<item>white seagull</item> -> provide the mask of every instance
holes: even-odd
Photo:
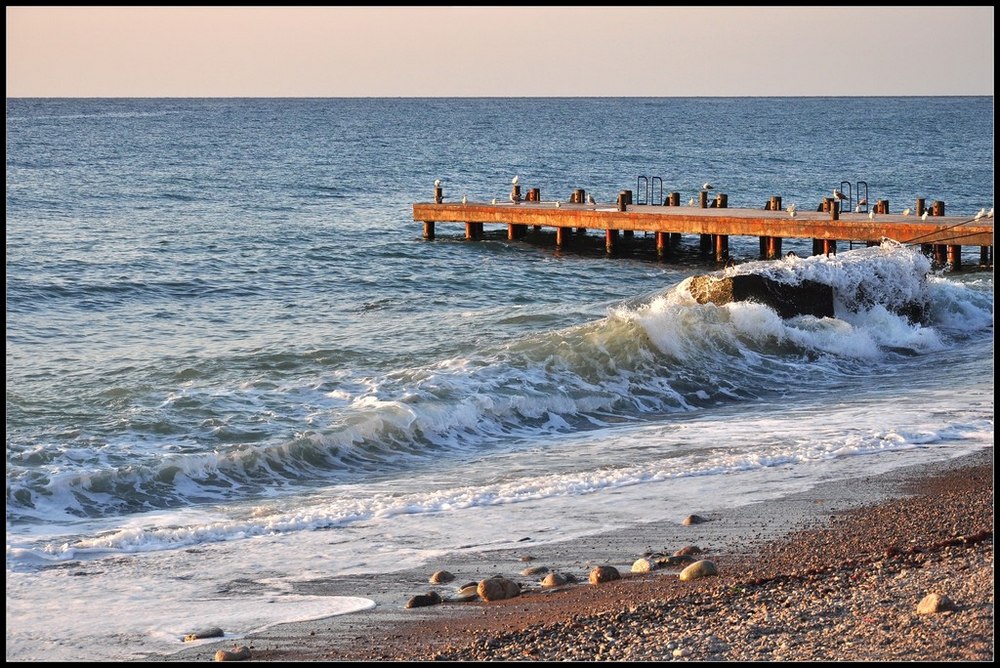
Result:
[[[925,221],[927,218],[929,214],[929,210],[925,210],[923,214],[921,215],[921,219]]]
[[[988,218],[993,218],[994,209],[991,207],[987,213],[986,216]]]
[[[790,217],[795,217],[796,213],[797,206],[794,202],[787,207],[786,208],[787,212],[789,213]]]
[[[466,195],[463,195],[462,200],[462,205],[467,204],[468,200]]]
[[[847,199],[847,197],[837,189],[833,189],[833,197],[838,200],[843,201]]]
[[[861,213],[862,211],[862,205],[859,203],[858,203],[855,208],[855,213]]]
[[[873,208],[869,213],[869,219],[870,221],[874,221],[875,217],[875,211]]]
[[[519,179],[517,175],[515,175],[511,181],[512,185],[517,185],[519,181]]]
[[[688,203],[689,206],[694,207],[696,203],[696,200],[693,198],[691,198]]]
[[[434,182],[434,186],[436,187],[440,187],[442,182],[441,179],[436,179]]]
[[[978,221],[986,215],[986,211],[985,208],[981,208],[977,213],[975,216],[974,220]]]
[[[711,190],[715,187],[709,182],[706,182],[702,185],[703,190]]]
[[[868,203],[867,198],[863,198],[859,200],[858,204],[862,206],[866,206]]]
[[[498,203],[497,199],[495,198],[492,199],[492,204],[495,205]]]
[[[911,211],[911,209],[910,208],[906,208],[902,213],[903,216],[907,216],[910,215]]]
[[[597,204],[596,203],[592,194],[588,193],[587,196],[587,203],[591,205]]]
[[[560,201],[556,201],[555,203],[555,207],[557,208],[561,207],[561,205]]]

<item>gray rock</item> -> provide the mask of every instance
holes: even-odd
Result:
[[[700,560],[686,567],[680,573],[678,578],[682,581],[689,581],[705,577],[718,575],[716,566],[713,561],[705,560]]]
[[[787,318],[803,315],[812,315],[818,317],[834,317],[834,292],[832,286],[806,279],[795,285],[783,283],[755,274],[746,274],[727,277],[705,275],[692,277],[689,290],[693,297],[701,304],[711,303],[723,305],[736,301],[750,301],[766,305],[775,310],[781,318]]]
[[[224,637],[224,633],[222,629],[218,627],[207,627],[205,628],[196,630],[186,634],[183,639],[186,642],[209,638],[215,638]]]

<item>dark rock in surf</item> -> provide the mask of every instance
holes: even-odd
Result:
[[[721,277],[705,275],[692,277],[690,284],[689,291],[698,303],[723,305],[736,301],[751,301],[771,307],[781,318],[789,318],[801,315],[811,315],[817,317],[834,317],[834,292],[832,286],[806,279],[795,285],[783,283],[755,274],[746,274],[727,277]]]

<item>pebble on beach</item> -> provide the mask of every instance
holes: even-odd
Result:
[[[431,591],[429,593],[412,596],[407,602],[405,606],[407,608],[414,608],[431,606],[443,602],[440,596],[437,592]]]
[[[621,578],[619,571],[614,566],[597,566],[590,571],[589,578],[589,582],[592,584],[597,584],[617,580]]]
[[[934,614],[945,611],[952,610],[954,606],[952,602],[947,596],[936,593],[930,593],[923,598],[918,604],[916,610],[917,614],[922,615]]]
[[[707,560],[700,560],[686,567],[680,572],[679,577],[680,581],[689,581],[709,576],[714,576],[718,574],[716,566],[714,562]]]
[[[450,582],[454,580],[455,576],[451,573],[445,570],[439,570],[432,574],[429,579],[429,582],[433,584],[441,584]]]
[[[520,587],[518,583],[501,576],[495,576],[480,581],[477,587],[477,592],[483,600],[489,602],[517,597],[520,593]]]
[[[634,561],[631,567],[631,571],[637,573],[643,573],[652,571],[658,569],[658,562],[655,560],[643,557]]]
[[[214,656],[214,661],[236,661],[249,660],[251,657],[250,649],[244,646],[238,646],[230,650],[217,650]]]
[[[207,628],[199,629],[186,634],[183,638],[184,642],[190,642],[202,639],[224,637],[224,633],[222,629],[218,627],[209,627]]]
[[[699,524],[709,521],[704,518],[698,515],[693,514],[688,516],[682,520],[681,524],[686,526],[691,525]]]

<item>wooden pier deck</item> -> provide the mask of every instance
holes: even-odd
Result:
[[[993,219],[984,217],[929,215],[924,219],[915,215],[853,213],[797,210],[794,217],[785,210],[685,206],[593,204],[535,201],[496,203],[414,203],[412,219],[424,223],[424,237],[434,239],[434,223],[464,223],[468,239],[480,238],[485,224],[507,226],[509,239],[517,239],[524,235],[528,227],[556,229],[556,245],[567,243],[572,230],[600,230],[605,232],[608,252],[613,252],[619,233],[656,232],[657,249],[669,253],[669,235],[700,235],[702,244],[721,261],[728,257],[728,236],[756,236],[760,238],[762,257],[780,257],[780,240],[784,238],[813,239],[815,253],[836,252],[836,241],[877,243],[886,238],[905,244],[920,245],[944,264],[960,265],[961,246],[980,246],[982,264],[992,265]]]

